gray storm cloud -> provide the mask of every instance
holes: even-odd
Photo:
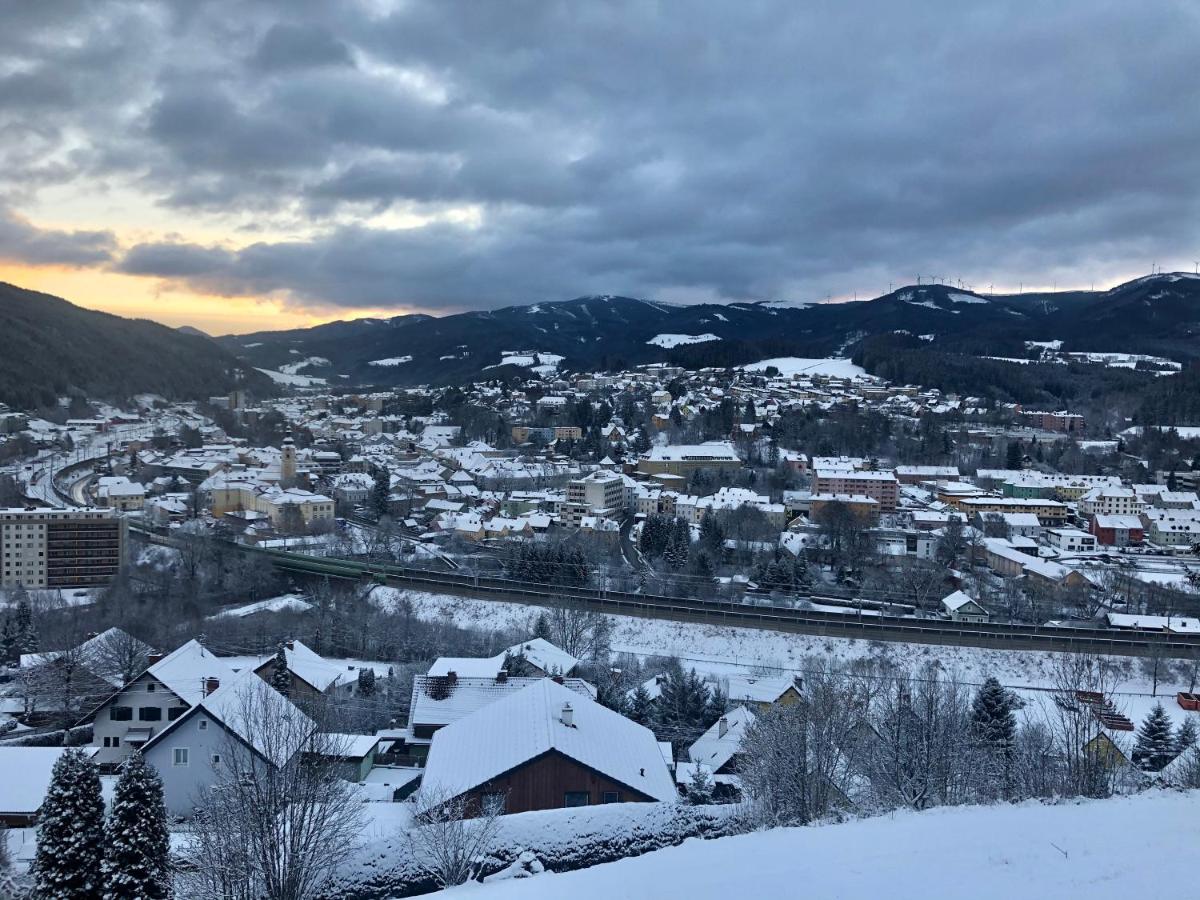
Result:
[[[412,0],[387,13],[374,3],[65,4],[15,4],[0,40],[9,68],[0,78],[0,191],[14,202],[51,184],[140,191],[178,217],[180,238],[116,250],[94,234],[36,233],[18,217],[0,220],[5,258],[106,262],[124,272],[167,279],[215,294],[276,294],[306,303],[460,309],[608,291],[695,298],[821,297],[934,271],[980,281],[1080,281],[1149,268],[1150,260],[1196,257],[1200,182],[1200,81],[1195,76],[1200,19],[1193,3],[1064,2],[1047,9],[1017,2],[904,4],[759,2],[682,4],[517,2],[498,4]],[[228,215],[231,222],[257,216],[311,237],[231,251],[187,242],[188,217]],[[386,211],[416,215],[433,224],[405,229],[367,224]],[[470,225],[450,214],[471,208]]]

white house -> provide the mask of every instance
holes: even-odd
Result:
[[[253,672],[246,671],[200,700],[146,743],[142,751],[145,759],[157,769],[162,778],[164,802],[171,815],[188,816],[203,802],[204,794],[216,783],[222,763],[230,753],[250,753],[263,765],[282,765],[301,749],[304,739],[316,733],[317,725],[294,705]],[[287,724],[277,727],[268,723],[272,717],[287,717]]]
[[[95,761],[101,765],[114,765],[124,759],[132,749],[142,747],[206,695],[233,679],[235,673],[227,664],[193,639],[162,659],[154,661],[146,670],[101,703],[88,718],[93,721],[93,745],[96,749]]]
[[[987,622],[991,614],[975,600],[962,591],[957,591],[940,600],[942,607],[953,621],[966,622]]]

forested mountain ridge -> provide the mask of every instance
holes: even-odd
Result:
[[[1064,350],[1150,353],[1186,360],[1200,356],[1200,277],[1174,273],[1146,276],[1105,291],[1030,292],[1017,295],[986,294],[942,284],[909,285],[872,300],[838,303],[765,302],[679,305],[622,296],[597,296],[435,317],[418,315],[330,323],[313,328],[217,338],[231,352],[267,369],[301,362],[301,372],[351,384],[445,384],[504,374],[516,369],[501,364],[504,352],[530,351],[561,358],[562,367],[580,372],[660,361],[689,366],[730,366],[774,356],[847,355],[870,339],[890,335],[912,339],[897,342],[912,351],[1023,358],[1039,352],[1027,342],[1061,341]]]
[[[158,393],[170,399],[206,398],[243,383],[261,393],[274,392],[270,381],[237,359],[212,340],[146,320],[125,318],[77,306],[60,298],[0,282],[0,401],[24,410],[52,404],[57,397],[78,392],[90,398],[120,400],[138,393]]]

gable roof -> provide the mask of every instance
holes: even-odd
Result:
[[[969,606],[973,606],[983,612],[983,607],[973,598],[961,590],[953,593],[942,599],[941,604],[948,610],[953,612]]]
[[[741,748],[742,739],[746,729],[755,720],[755,714],[746,706],[738,706],[731,709],[692,744],[688,752],[691,762],[704,764],[711,772],[715,772],[727,763]],[[721,721],[726,723],[727,729],[724,735],[721,734]]]
[[[416,725],[445,726],[538,682],[551,680],[543,677],[516,677],[499,682],[493,677],[460,677],[448,687],[447,696],[436,700],[431,689],[433,679],[429,676],[417,676],[414,680],[409,719],[410,728]],[[594,688],[582,679],[566,678],[563,685],[568,691],[590,700],[594,695]]]
[[[149,667],[144,674],[149,674],[186,702],[193,705],[204,696],[204,683],[206,679],[217,678],[223,682],[234,678],[234,672],[225,662],[206,649],[194,638]]]
[[[774,703],[790,689],[796,689],[796,682],[792,676],[782,676],[762,677],[749,675],[736,674],[728,676],[726,693],[730,703],[745,701],[761,703]]]
[[[324,658],[296,639],[290,642],[291,646],[285,646],[284,651],[289,671],[310,685],[319,692],[324,692],[332,685],[346,679],[347,675],[357,679],[357,670],[352,672]],[[255,672],[274,661],[273,654],[255,667]]]
[[[256,725],[264,716],[276,716],[299,717],[298,729],[289,733],[311,735],[317,732],[316,723],[254,672],[247,670],[235,676],[211,694],[202,698],[185,713],[149,740],[143,748],[143,753],[147,752],[186,722],[198,715],[206,715],[263,758],[277,765],[284,764],[299,747],[272,745],[266,738],[274,736],[274,732],[263,733]]]
[[[673,802],[678,794],[652,731],[550,679],[542,679],[441,729],[434,735],[423,779],[422,793],[427,801],[434,802],[444,794],[458,796],[548,752],[555,751],[638,792],[661,802]],[[569,703],[573,712],[573,726],[561,722],[562,707]]]
[[[528,662],[548,674],[569,674],[578,664],[578,660],[570,654],[543,638],[536,637],[515,645],[491,657],[482,658],[468,657],[438,657],[427,672],[428,676],[444,676],[452,671],[462,677],[495,678],[504,665],[507,655],[523,654]]]

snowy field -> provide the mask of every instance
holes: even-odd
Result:
[[[275,383],[298,387],[308,387],[325,385],[327,381],[323,378],[293,374],[289,374],[279,371],[262,368],[256,370],[266,375]]]
[[[412,361],[413,356],[400,356],[369,361],[368,365],[379,367],[395,367]]]
[[[613,627],[611,644],[615,653],[630,653],[640,657],[677,656],[689,667],[718,678],[741,671],[758,673],[801,672],[820,664],[847,663],[857,659],[874,659],[896,666],[914,668],[934,662],[954,680],[977,686],[990,674],[1025,696],[1037,699],[1037,691],[1052,687],[1056,654],[1038,651],[1011,651],[814,636],[736,627],[677,622],[615,615],[608,617]],[[539,607],[380,587],[371,592],[372,601],[384,608],[392,607],[402,595],[411,602],[415,615],[426,620],[485,630],[530,630],[539,612]],[[1119,674],[1114,693],[1118,704],[1138,723],[1158,698],[1177,722],[1182,712],[1173,699],[1176,690],[1186,690],[1188,686],[1160,680],[1157,698],[1151,696],[1152,685],[1136,658],[1112,657]]]
[[[610,900],[621,897],[683,897],[693,900],[812,897],[824,900],[930,900],[934,898],[985,900],[1068,900],[1127,900],[1138,897],[1184,897],[1196,894],[1196,848],[1200,846],[1200,792],[1157,792],[1131,797],[1057,805],[1030,803],[1013,806],[943,808],[813,828],[782,829],[705,841],[691,839],[679,846],[582,870],[452,889],[450,896],[483,900]]]
[[[869,377],[864,369],[854,364],[847,358],[814,359],[791,357],[784,357],[765,360],[743,366],[743,370],[750,372],[761,372],[768,367],[776,367],[785,378],[798,374],[817,375],[845,378]]]
[[[709,333],[699,335],[679,334],[660,334],[646,342],[647,344],[669,349],[682,345],[696,344],[722,340],[719,336]]]

